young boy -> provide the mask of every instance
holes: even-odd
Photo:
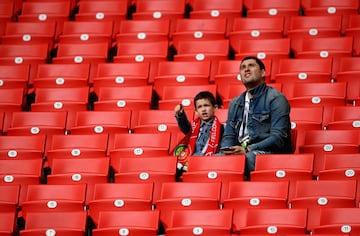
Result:
[[[175,151],[175,155],[178,156],[178,169],[185,171],[187,171],[187,156],[193,155],[194,156],[210,156],[219,152],[220,144],[223,131],[223,126],[215,115],[215,113],[218,108],[214,95],[208,91],[201,91],[194,98],[194,103],[196,118],[190,123],[181,104],[177,105],[175,108],[175,115],[179,128],[186,136],[182,144],[178,145]]]

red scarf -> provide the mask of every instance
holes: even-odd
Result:
[[[216,116],[215,115],[214,120],[212,126],[210,130],[210,138],[209,138],[206,150],[204,154],[206,156],[210,156],[216,153],[217,153],[220,139],[221,125],[221,124]],[[196,141],[200,132],[200,129],[201,121],[199,117],[192,122],[192,128],[188,144],[189,152],[189,156],[190,154],[191,156],[195,149],[196,143]]]

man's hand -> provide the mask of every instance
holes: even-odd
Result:
[[[230,146],[232,147],[222,148],[221,147],[221,151],[226,155],[229,155],[244,154],[246,153],[246,151],[243,147],[239,146]]]

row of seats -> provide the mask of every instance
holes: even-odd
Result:
[[[107,230],[117,232],[121,230],[135,230],[138,223],[150,213],[156,220],[152,225],[153,236],[161,230],[165,231],[167,235],[172,235],[173,226],[177,211],[188,212],[188,223],[192,222],[187,230],[193,230],[194,226],[205,227],[203,220],[210,220],[206,216],[195,213],[211,210],[221,215],[221,211],[230,211],[230,221],[225,231],[243,234],[252,234],[262,232],[266,235],[266,230],[290,230],[286,233],[299,233],[316,232],[320,234],[327,233],[357,233],[358,229],[353,224],[359,223],[358,213],[359,195],[357,182],[349,180],[297,180],[291,193],[288,181],[255,181],[251,182],[233,181],[228,183],[228,195],[221,200],[220,196],[223,188],[219,182],[164,182],[161,186],[161,194],[158,200],[153,201],[152,195],[154,190],[153,183],[149,182],[128,183],[95,183],[93,190],[93,198],[86,204],[86,197],[89,185],[83,184],[60,184],[35,185],[31,184],[27,186],[25,200],[19,204],[18,199],[22,187],[18,185],[4,185],[0,186],[7,194],[2,196],[1,206],[4,213],[11,213],[10,222],[17,215],[24,220],[24,225],[19,224],[16,228],[21,231],[32,229],[37,233],[46,231],[51,229],[59,232],[75,218],[80,213],[83,222],[92,222],[81,226],[82,231],[92,230],[93,235],[104,233],[100,230]],[[48,216],[35,226],[33,217]],[[332,211],[339,214],[334,222],[330,223]],[[258,211],[264,216],[258,219],[255,215],[248,215]],[[131,217],[123,220],[127,214],[135,214],[137,219]],[[295,218],[299,217],[300,210],[301,220],[294,225]],[[62,219],[62,223],[57,222],[60,216],[70,216]],[[59,225],[55,228],[48,228],[55,223]],[[108,219],[105,215],[112,216],[112,222]],[[347,222],[349,228],[343,228]],[[250,227],[249,222],[256,220],[250,224],[254,227]],[[219,216],[215,219],[219,223]],[[17,206],[20,210],[17,214]],[[325,211],[329,215],[323,215]],[[326,218],[329,222],[324,223]]]
[[[216,235],[220,236],[229,235],[267,235],[271,232],[284,233],[281,235],[291,235],[306,236],[308,230],[306,224],[310,221],[307,216],[307,210],[303,208],[297,209],[250,209],[245,212],[247,219],[245,225],[232,217],[233,211],[229,209],[187,210],[174,210],[172,214],[172,219],[171,223],[165,230],[166,235]],[[86,235],[89,230],[92,235],[158,235],[159,229],[159,211],[142,210],[144,211],[117,211],[101,212],[99,219],[99,227],[91,229],[86,228],[86,212],[80,211],[53,213],[43,213],[39,212],[29,213],[27,221],[25,224],[25,229],[20,230],[21,235],[57,234],[76,235]],[[359,210],[358,208],[325,208],[320,211],[320,218],[323,223],[319,225],[312,230],[317,235],[330,235],[339,236],[349,233],[357,235],[358,231],[357,227]],[[14,218],[13,214],[9,213],[4,213],[0,215],[6,221],[10,223]],[[232,224],[239,226],[238,231],[232,232]],[[11,228],[6,228],[7,232],[11,232]],[[54,224],[59,226],[50,228]],[[349,219],[344,222],[344,218]],[[345,223],[351,222],[349,225]]]

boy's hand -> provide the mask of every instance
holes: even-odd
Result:
[[[179,105],[176,105],[174,110],[176,115],[180,115],[183,114],[184,110],[182,104],[177,104]]]

